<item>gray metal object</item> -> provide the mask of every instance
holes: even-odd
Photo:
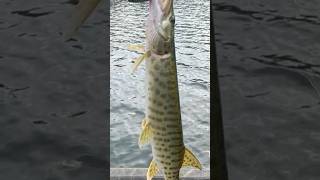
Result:
[[[149,0],[127,0],[130,2],[142,2],[147,1]]]
[[[110,180],[146,180],[146,176],[147,170],[146,168],[111,168],[110,171]],[[197,170],[193,169],[181,169],[180,174],[180,179],[185,180],[209,180],[210,178],[210,169]],[[153,180],[162,180],[164,179],[162,173],[159,173],[158,175],[153,178]]]

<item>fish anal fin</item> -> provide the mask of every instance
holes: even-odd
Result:
[[[159,170],[155,161],[153,159],[150,163],[147,173],[147,180],[151,180],[158,172],[158,170]]]
[[[148,143],[149,143],[150,138],[152,134],[150,123],[151,122],[147,121],[146,117],[142,122],[141,126],[142,128],[142,129],[139,139],[139,147],[142,148],[142,146]]]
[[[201,163],[200,162],[195,156],[189,149],[185,148],[184,158],[183,160],[182,167],[184,167],[189,166],[194,167],[200,170],[202,169]]]

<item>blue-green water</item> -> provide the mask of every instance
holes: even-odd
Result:
[[[139,55],[126,49],[129,44],[144,44],[145,36],[145,21],[147,16],[148,6],[148,2],[140,3],[130,3],[126,1],[116,1],[111,8],[110,37],[111,68],[110,94],[111,114],[110,149],[111,167],[147,167],[152,157],[150,145],[140,150],[137,143],[140,131],[140,126],[141,122],[144,117],[145,101],[145,68],[143,63],[134,74],[131,74],[132,64],[131,60]],[[185,145],[191,149],[199,159],[204,167],[209,167],[210,133],[210,115],[209,88],[210,44],[209,40],[210,36],[209,0],[190,1],[176,0],[174,5],[174,9],[176,18],[175,39],[181,111]]]

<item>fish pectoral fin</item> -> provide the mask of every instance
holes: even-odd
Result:
[[[150,58],[150,52],[148,51],[139,57],[135,59],[134,60],[133,68],[132,72],[134,72],[144,59],[148,58],[149,56]]]
[[[202,169],[201,163],[199,161],[195,156],[189,149],[185,148],[184,158],[183,161],[182,166],[189,166],[194,167],[200,170]]]
[[[153,159],[150,163],[147,173],[147,180],[151,180],[158,172],[158,170],[159,170],[155,161]]]
[[[145,53],[145,49],[143,45],[129,45],[128,48],[128,50],[133,51],[140,53]]]
[[[141,149],[144,144],[145,146],[145,144],[149,143],[150,138],[152,134],[150,123],[151,122],[147,121],[146,117],[142,122],[141,127],[142,125],[142,131],[139,138],[139,148]]]
[[[72,22],[71,23],[64,34],[64,38],[65,40],[69,40],[89,16],[93,11],[99,3],[102,0],[79,0],[81,1],[77,4],[76,8],[73,13],[71,18]]]

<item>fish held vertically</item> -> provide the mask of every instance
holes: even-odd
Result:
[[[146,116],[142,122],[142,131],[140,135],[139,142],[140,147],[145,144],[150,143],[152,148],[153,159],[149,166],[146,179],[151,180],[157,174],[159,170],[163,170],[166,180],[178,180],[179,176],[180,168],[186,166],[190,166],[201,169],[201,164],[191,151],[184,146],[179,97],[175,52],[174,39],[174,23],[173,0],[150,0],[149,13],[148,19],[146,25],[146,45],[144,49],[142,46],[130,46],[130,49],[141,52],[145,50],[144,54],[135,61],[134,70],[144,59],[146,63],[147,86],[148,84],[147,98]]]

